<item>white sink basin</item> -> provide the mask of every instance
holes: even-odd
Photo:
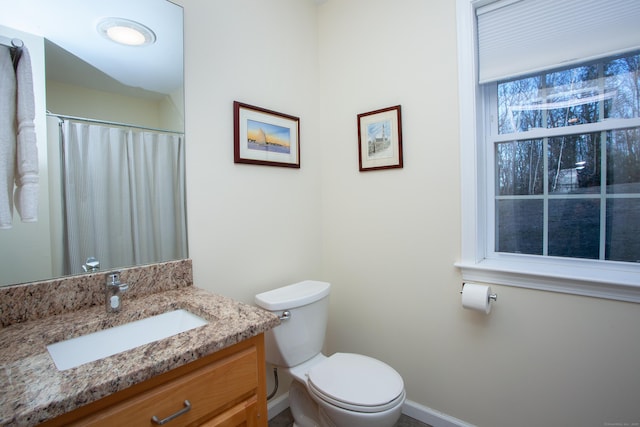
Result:
[[[56,366],[60,371],[72,368],[128,350],[190,330],[208,323],[207,321],[185,310],[179,309],[122,325],[48,345],[47,348]]]

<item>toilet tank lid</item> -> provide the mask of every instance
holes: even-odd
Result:
[[[327,296],[330,290],[330,283],[326,282],[310,280],[307,280],[255,295],[255,303],[259,306],[270,311],[275,311],[289,309],[310,304],[319,300]]]

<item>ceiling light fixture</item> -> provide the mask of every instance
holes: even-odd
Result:
[[[97,29],[100,34],[106,38],[117,43],[129,46],[143,46],[155,43],[156,39],[155,33],[147,27],[135,21],[122,18],[109,17],[102,20],[97,24]]]

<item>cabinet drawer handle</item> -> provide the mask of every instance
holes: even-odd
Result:
[[[154,415],[151,419],[153,423],[158,424],[156,425],[161,425],[165,424],[181,415],[185,414],[186,413],[191,409],[191,405],[189,401],[190,400],[185,400],[184,403],[184,408],[173,414],[161,420],[159,420],[157,416]]]

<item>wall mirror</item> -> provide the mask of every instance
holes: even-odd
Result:
[[[184,170],[183,23],[183,8],[167,0],[0,0],[0,43],[7,45],[14,38],[22,40],[32,60],[40,177],[37,223],[23,223],[14,211],[12,228],[0,230],[0,286],[57,278],[86,272],[105,271],[187,257],[186,210]],[[127,41],[109,39],[117,26],[128,32],[139,27],[142,35],[134,35],[133,46]]]

